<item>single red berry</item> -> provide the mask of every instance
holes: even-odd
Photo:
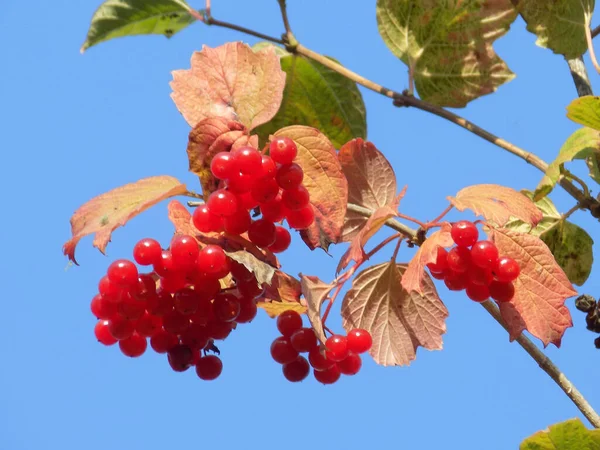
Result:
[[[442,280],[445,278],[446,272],[436,272],[430,271],[430,275],[435,279]]]
[[[474,265],[487,269],[494,269],[498,262],[499,253],[497,248],[494,243],[488,240],[483,240],[475,243],[471,249],[471,260]]]
[[[301,315],[297,312],[293,310],[286,310],[277,317],[276,324],[278,331],[285,337],[290,337],[293,333],[302,328],[303,323]]]
[[[251,190],[251,195],[257,202],[262,203],[268,202],[276,198],[279,192],[279,186],[273,177],[266,177],[261,179],[256,180]]]
[[[252,222],[252,220],[248,210],[244,209],[238,209],[235,214],[224,218],[223,224],[224,226],[224,231],[230,234],[239,235],[245,233],[249,228]]]
[[[315,214],[312,205],[309,204],[302,208],[298,210],[285,210],[286,214],[286,218],[290,227],[297,230],[303,230],[309,228],[313,223],[315,219]]]
[[[150,339],[150,344],[153,350],[157,353],[166,353],[178,344],[179,340],[177,336],[164,330],[158,330]]]
[[[446,273],[444,278],[444,282],[447,288],[452,291],[459,291],[464,290],[466,286],[468,281],[467,277],[465,273],[459,273],[451,271]]]
[[[146,351],[147,347],[147,342],[146,338],[136,333],[130,337],[126,339],[119,341],[119,347],[121,351],[125,356],[134,357],[139,357]]]
[[[215,155],[211,161],[211,166],[210,166],[213,177],[223,180],[228,179],[232,174],[236,168],[233,156],[230,152],[220,152]]]
[[[363,329],[352,329],[347,335],[347,342],[348,350],[358,354],[366,352],[371,349],[372,345],[372,336],[367,330]]]
[[[244,192],[242,193],[236,194],[238,199],[238,208],[243,210],[250,211],[256,208],[259,204],[252,196],[251,192]]]
[[[330,361],[325,355],[324,351],[318,346],[309,351],[309,363],[315,370],[320,371],[329,369],[336,364],[334,361]]]
[[[145,303],[140,301],[133,298],[129,295],[128,295],[123,298],[123,300],[117,304],[117,311],[118,315],[130,321],[134,321],[142,317],[145,311]]]
[[[198,243],[193,236],[187,235],[178,235],[173,238],[171,242],[170,249],[174,265],[181,271],[186,271],[191,269],[194,267],[200,251]]]
[[[308,375],[310,371],[310,367],[308,362],[303,356],[298,356],[295,360],[282,366],[282,371],[284,376],[288,381],[293,382],[299,382],[305,379]]]
[[[253,175],[260,171],[262,167],[262,155],[258,150],[249,146],[245,146],[236,149],[231,152],[235,161],[236,168],[243,174]]]
[[[485,285],[480,285],[469,283],[466,287],[466,295],[472,300],[476,302],[482,302],[486,300],[490,297],[489,287]]]
[[[448,263],[447,259],[448,253],[445,248],[441,247],[437,248],[436,260],[435,262],[427,264],[427,266],[431,272],[442,273],[448,269]]]
[[[156,296],[156,282],[152,274],[148,273],[142,273],[144,274],[139,274],[138,281],[135,286],[130,289],[130,293],[131,297],[139,301],[144,302],[148,301],[152,297]]]
[[[235,261],[230,262],[230,268],[232,276],[236,281],[249,281],[255,279],[255,275],[242,264]]]
[[[276,163],[283,164],[289,164],[293,162],[297,155],[297,147],[295,143],[292,139],[285,137],[277,137],[270,143],[269,150],[269,155]]]
[[[157,240],[149,238],[145,238],[137,242],[133,250],[133,257],[136,262],[141,265],[151,265],[159,261],[161,255],[162,249],[160,244]]]
[[[105,346],[109,346],[114,345],[118,340],[114,338],[109,329],[109,320],[99,320],[96,324],[94,330],[95,336],[98,341]]]
[[[174,334],[179,334],[185,331],[189,327],[190,323],[189,317],[180,313],[176,311],[167,313],[163,317],[163,328],[168,332]]]
[[[200,350],[204,349],[208,343],[210,338],[208,331],[205,326],[197,324],[192,324],[180,336],[182,344],[187,346],[193,349]]]
[[[200,302],[200,295],[192,288],[187,287],[177,291],[174,296],[174,302],[175,310],[180,313],[184,315],[189,315],[195,313],[199,306]]]
[[[158,316],[162,316],[174,310],[174,299],[172,295],[168,292],[161,289],[157,291],[156,296],[152,297],[146,301],[146,309],[150,314]]]
[[[341,372],[337,364],[334,364],[332,367],[321,371],[313,370],[313,375],[316,380],[321,383],[326,385],[329,384],[333,384],[338,381],[341,375]]]
[[[192,221],[196,229],[203,233],[214,232],[218,232],[222,231],[223,227],[223,218],[212,213],[208,207],[209,206],[203,205],[205,206],[198,206],[194,211],[192,217]]]
[[[283,189],[293,189],[301,185],[304,177],[304,173],[301,167],[295,163],[280,166],[277,171],[275,178],[279,186]]]
[[[201,357],[196,364],[196,372],[199,378],[203,380],[213,380],[219,377],[222,372],[223,365],[221,359],[214,355],[206,355],[208,356]]]
[[[128,338],[132,336],[135,330],[135,323],[122,317],[118,315],[109,320],[107,325],[111,335],[118,340],[123,340]]]
[[[173,274],[177,272],[177,267],[174,263],[171,252],[168,250],[163,250],[161,253],[161,257],[159,261],[153,265],[154,272],[161,277],[165,277],[169,275]]]
[[[498,302],[509,302],[514,298],[515,290],[514,286],[512,282],[502,282],[494,280],[489,286],[489,296]]]
[[[471,247],[477,241],[479,234],[477,229],[474,223],[464,220],[453,223],[451,230],[451,236],[454,241],[458,246],[465,247]]]
[[[225,268],[229,268],[227,257],[222,248],[216,245],[208,245],[202,249],[197,259],[197,270],[202,273],[213,274],[221,273]]]
[[[108,301],[98,294],[92,299],[91,306],[91,310],[96,318],[105,320],[109,319],[117,313],[117,303]]]
[[[235,194],[225,189],[220,189],[210,194],[207,202],[207,206],[211,213],[224,217],[234,215],[238,208],[237,198]]]
[[[215,315],[217,319],[223,322],[231,322],[235,320],[238,316],[240,312],[240,303],[236,296],[232,294],[223,292],[217,295],[214,300],[213,305]]]
[[[347,357],[343,360],[337,363],[337,365],[341,373],[345,375],[353,375],[357,374],[360,370],[362,365],[362,361],[360,355],[352,352],[349,352]]]
[[[285,364],[294,361],[299,356],[299,352],[293,348],[290,340],[286,337],[280,336],[275,339],[272,343],[270,348],[270,352],[273,359],[277,362],[281,364]]]
[[[277,165],[270,156],[266,155],[262,155],[261,162],[261,166],[260,177],[269,177],[274,178],[277,172]]]
[[[291,236],[288,230],[280,226],[276,226],[276,233],[275,242],[268,247],[269,250],[274,253],[281,253],[288,249],[291,243]]]
[[[109,265],[107,272],[107,276],[110,281],[120,287],[127,288],[136,284],[138,279],[138,270],[134,263],[125,259],[121,259],[115,261]]]
[[[146,312],[136,323],[135,326],[136,332],[142,336],[147,337],[151,337],[159,332],[162,328],[162,318],[159,316],[155,316],[150,314]]]
[[[274,223],[282,221],[285,217],[285,212],[281,198],[280,193],[276,198],[271,201],[264,203],[259,204],[263,219]]]
[[[222,340],[226,339],[235,327],[237,322],[225,322],[217,321],[215,322],[209,322],[206,327],[212,339],[218,340]]]
[[[471,258],[470,249],[463,247],[453,247],[448,253],[447,257],[447,261],[448,269],[454,272],[459,273],[463,273],[467,271],[470,266]]]
[[[271,222],[265,219],[260,219],[253,222],[250,226],[248,232],[248,236],[251,242],[260,247],[266,248],[274,243],[276,238],[276,229],[275,225]]]
[[[250,323],[256,316],[258,312],[256,301],[253,299],[244,298],[240,300],[240,311],[238,316],[236,319],[236,323]]]
[[[485,269],[480,267],[473,264],[466,273],[468,280],[473,284],[485,286],[489,285],[493,279],[493,275],[491,269]]]
[[[254,181],[255,175],[244,174],[238,171],[237,171],[227,180],[226,185],[227,189],[237,195],[250,191]]]
[[[518,262],[513,259],[509,257],[504,256],[499,258],[496,266],[494,269],[494,274],[497,280],[506,283],[514,281],[518,277],[520,273],[520,267]]]
[[[99,280],[98,287],[99,293],[102,297],[104,299],[109,302],[114,303],[120,302],[122,297],[125,292],[121,287],[110,281],[108,277],[104,276]]]
[[[169,364],[174,371],[178,372],[182,372],[186,371],[190,367],[191,367],[194,356],[193,350],[189,347],[185,345],[176,345],[170,349],[167,353],[168,360]]]
[[[301,209],[305,207],[309,204],[310,200],[310,195],[308,191],[305,187],[301,185],[295,188],[287,190],[283,190],[282,195],[282,200],[284,207],[290,210],[297,210]]]
[[[294,349],[300,353],[309,352],[318,345],[316,336],[312,328],[302,328],[291,334],[290,341]]]
[[[338,362],[344,359],[348,354],[347,337],[340,335],[332,335],[327,339],[325,344],[326,348],[326,358],[332,361]]]

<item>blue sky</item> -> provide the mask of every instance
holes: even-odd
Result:
[[[241,326],[221,347],[225,369],[218,382],[200,382],[193,373],[172,373],[163,356],[150,353],[134,360],[123,357],[116,347],[106,348],[95,342],[89,304],[99,280],[112,258],[128,257],[136,240],[150,235],[166,243],[172,231],[164,202],[117,231],[105,257],[91,247],[91,238],[83,239],[77,252],[81,267],[68,267],[60,247],[70,237],[69,216],[85,201],[114,187],[151,175],[170,174],[195,187],[196,178],[187,172],[186,143],[189,128],[169,98],[170,71],[188,67],[192,51],[234,40],[257,41],[227,30],[195,24],[170,40],[158,36],[117,39],[79,54],[90,18],[99,3],[56,0],[52,2],[3,0],[0,15],[1,72],[0,181],[3,209],[0,233],[4,236],[0,275],[3,284],[0,335],[3,365],[0,375],[0,450],[152,449],[193,447],[299,449],[318,444],[330,449],[393,448],[515,449],[523,438],[555,422],[579,415],[561,391],[482,309],[462,295],[439,290],[450,312],[443,351],[420,351],[411,367],[383,368],[366,359],[361,373],[326,388],[310,379],[298,385],[286,382],[267,351],[276,334],[275,323],[262,314],[251,325]],[[534,188],[541,176],[533,167],[447,122],[417,110],[393,108],[389,100],[367,91],[368,137],[394,164],[399,184],[409,186],[401,211],[424,220],[433,218],[447,205],[445,197],[472,183],[496,183],[518,188]],[[576,126],[565,117],[565,106],[577,95],[564,59],[534,45],[535,40],[519,19],[495,47],[518,77],[493,95],[479,99],[459,112],[489,130],[550,161]],[[377,33],[374,2],[344,2],[290,1],[290,17],[298,39],[311,49],[333,56],[360,74],[399,91],[407,87],[406,67],[389,52]],[[549,348],[548,353],[595,406],[600,407],[597,379],[599,354],[579,312],[573,310],[575,327],[567,331],[561,349]],[[275,0],[251,2],[214,2],[215,17],[278,35],[282,27]],[[312,253],[296,239],[292,250],[281,258],[286,270],[331,279],[343,247],[333,249],[333,259],[319,252]],[[573,217],[599,241],[599,225],[583,212]],[[551,195],[562,212],[573,206],[572,199],[559,189]],[[597,295],[600,285],[594,272],[581,291]],[[339,314],[330,323],[340,330]],[[405,248],[401,254],[407,261],[412,252]]]

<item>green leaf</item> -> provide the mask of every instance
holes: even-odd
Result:
[[[417,90],[422,99],[442,106],[463,107],[472,100],[495,91],[500,85],[513,79],[514,75],[503,61],[496,55],[492,46],[493,42],[506,33],[517,16],[517,12],[510,0],[478,0],[417,2],[413,0],[377,0],[377,19],[380,34],[390,50],[412,70]]]
[[[534,196],[534,200],[538,200],[550,193],[558,181],[561,173],[561,169],[565,163],[577,159],[584,159],[596,153],[600,152],[600,132],[586,127],[578,130],[573,133],[562,146],[557,157],[549,166],[543,178],[537,186]]]
[[[564,55],[568,59],[577,58],[587,51],[585,32],[585,27],[589,27],[591,17],[594,7],[595,0],[526,0],[519,3],[519,12],[527,24],[527,30],[537,35],[536,44],[541,47],[549,48],[555,53]]]
[[[267,141],[269,136],[279,129],[290,125],[304,125],[319,129],[322,133],[326,135],[337,149],[350,140],[357,137],[366,138],[366,111],[362,96],[355,83],[319,63],[300,56],[293,55],[278,47],[273,46],[280,57],[282,70],[286,72],[286,83],[282,102],[278,112],[273,119],[256,130],[262,142]],[[265,44],[253,47],[264,48]]]
[[[524,440],[519,447],[520,450],[600,450],[600,429],[588,430],[579,419],[571,419],[564,422],[552,425],[546,430],[538,432]]]
[[[190,13],[193,9],[183,0],[107,0],[97,9],[92,18],[91,24],[85,41],[81,48],[82,53],[90,47],[104,41],[120,37],[147,34],[161,34],[169,38],[196,20]]]
[[[600,130],[600,97],[594,96],[583,96],[572,101],[567,107],[567,117],[573,121],[582,125],[596,130]]]

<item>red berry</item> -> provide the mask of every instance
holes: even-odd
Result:
[[[227,181],[226,185],[228,190],[238,195],[250,191],[253,184],[254,176],[247,174],[243,174],[237,170]]]
[[[302,208],[298,210],[286,210],[286,218],[290,227],[299,230],[303,230],[309,228],[313,223],[315,219],[315,214],[312,205],[309,204]]]
[[[487,269],[493,269],[497,265],[498,261],[498,250],[493,242],[486,240],[482,241],[479,241],[474,244],[471,249],[471,261],[477,266]]]
[[[177,272],[177,268],[173,260],[171,252],[168,250],[163,250],[161,253],[161,257],[159,261],[153,265],[154,272],[161,277],[165,277],[169,275],[173,274]]]
[[[466,295],[472,300],[478,302],[482,302],[486,300],[490,297],[489,287],[485,285],[480,285],[469,283],[466,287]]]
[[[186,277],[184,273],[173,273],[161,278],[160,283],[161,289],[169,293],[173,294],[190,284],[190,281]]]
[[[253,222],[250,226],[248,232],[248,236],[251,242],[260,247],[266,248],[274,243],[276,238],[276,229],[275,225],[271,222],[265,219],[260,219]]]
[[[264,219],[274,223],[282,221],[285,217],[285,212],[281,198],[280,194],[276,198],[268,202],[259,204],[262,215]]]
[[[262,154],[256,149],[248,146],[244,146],[236,149],[231,152],[235,161],[236,168],[243,174],[253,175],[260,171],[262,167]]]
[[[200,295],[193,289],[187,287],[177,291],[174,296],[174,302],[175,310],[180,313],[184,315],[189,315],[195,313],[199,306],[200,302]]]
[[[295,360],[296,360],[299,355],[299,351],[295,350],[288,338],[281,336],[275,339],[272,343],[270,348],[270,352],[273,359],[277,362],[281,364],[286,364]]]
[[[347,357],[343,360],[337,363],[337,365],[341,373],[345,375],[354,375],[359,372],[362,365],[362,361],[360,355],[352,352],[349,352]]]
[[[190,323],[189,317],[182,314],[176,311],[167,313],[163,317],[163,326],[164,330],[170,333],[175,334],[179,334],[185,331],[189,327]]]
[[[294,141],[286,137],[277,137],[270,143],[269,150],[269,155],[276,163],[283,164],[290,164],[296,158],[297,154],[297,147]]]
[[[301,167],[295,163],[283,165],[278,168],[276,173],[275,178],[279,186],[283,189],[293,189],[301,185],[304,177],[304,173]]]
[[[338,335],[332,335],[327,339],[325,344],[326,348],[326,358],[332,361],[338,362],[346,358],[348,351],[347,340],[346,336]]]
[[[258,206],[258,202],[253,198],[251,192],[245,192],[237,194],[238,202],[238,208],[248,211],[252,210]]]
[[[218,216],[231,216],[237,211],[238,207],[236,195],[228,190],[220,189],[210,195],[207,202],[207,206],[210,212]]]
[[[446,272],[436,272],[430,271],[431,276],[436,279],[441,280],[442,280],[445,278]]]
[[[222,371],[223,366],[221,359],[214,355],[206,355],[208,356],[201,357],[196,364],[196,372],[199,378],[203,380],[213,380],[219,377]]]
[[[274,178],[277,172],[277,165],[270,156],[266,155],[262,155],[261,162],[261,166],[260,177],[269,177]]]
[[[337,364],[335,364],[330,368],[325,370],[319,371],[315,369],[313,372],[314,378],[319,382],[323,384],[332,384],[338,381],[341,375],[341,372]]]
[[[185,271],[192,269],[198,257],[200,251],[198,243],[193,236],[187,235],[179,235],[174,237],[171,242],[170,249],[174,265],[180,270]]]
[[[256,317],[258,309],[256,303],[253,298],[247,299],[249,298],[242,298],[240,301],[240,310],[239,314],[236,319],[235,319],[237,323],[248,323],[252,321]]]
[[[96,318],[105,320],[110,318],[117,313],[117,303],[108,301],[98,294],[92,299],[91,306],[91,310]]]
[[[214,300],[213,305],[214,312],[217,319],[223,322],[231,322],[235,320],[238,316],[240,312],[240,303],[236,296],[232,294],[228,293],[219,293]]]
[[[492,271],[489,269],[484,269],[475,265],[471,265],[471,266],[466,273],[468,280],[473,284],[485,286],[489,285],[493,279]]]
[[[192,323],[206,326],[210,322],[216,320],[213,307],[212,300],[213,299],[203,298],[200,303],[196,312],[190,316],[190,320]]]
[[[489,288],[489,296],[495,300],[499,302],[508,302],[512,300],[516,291],[512,282],[508,282],[506,283],[494,280],[490,283]]]
[[[263,294],[263,288],[257,284],[259,283],[255,280],[257,279],[253,279],[247,282],[237,282],[237,288],[240,294],[244,297],[253,299]]]
[[[437,250],[436,262],[427,264],[427,266],[431,272],[442,273],[448,269],[448,263],[447,259],[448,253],[445,248],[441,247],[438,247]]]
[[[133,257],[136,262],[141,265],[151,265],[159,261],[161,255],[162,249],[159,242],[153,239],[149,238],[145,238],[136,243],[133,250]]]
[[[150,344],[153,350],[157,353],[165,353],[175,347],[179,342],[179,340],[177,336],[164,330],[158,330],[150,339]]]
[[[475,224],[466,220],[462,220],[454,223],[451,229],[451,236],[454,241],[458,246],[465,247],[470,247],[477,241],[479,234]]]
[[[187,370],[191,365],[194,357],[194,353],[192,349],[185,345],[176,345],[170,349],[167,353],[168,357],[168,361],[172,369],[177,372],[183,372]]]
[[[138,271],[134,263],[128,260],[121,259],[115,261],[109,265],[107,272],[107,276],[110,281],[118,286],[125,288],[130,287],[136,284],[138,280]]]
[[[348,350],[358,354],[366,352],[371,349],[372,345],[372,339],[371,335],[367,330],[363,329],[352,329],[347,335],[347,342]]]
[[[209,206],[203,205],[205,206],[198,206],[194,211],[192,217],[192,221],[196,229],[203,233],[212,232],[220,232],[223,227],[223,218],[212,213],[208,207]]]
[[[123,289],[114,283],[110,281],[108,277],[104,275],[100,280],[98,284],[98,288],[99,292],[103,299],[107,301],[112,303],[116,303],[120,301],[124,293]]]
[[[284,207],[290,210],[297,210],[301,209],[305,207],[309,204],[310,200],[310,196],[308,190],[303,186],[299,186],[292,189],[287,190],[283,190],[282,195],[282,200]]]
[[[139,301],[130,297],[128,294],[122,301],[117,304],[117,309],[118,315],[130,321],[134,321],[142,317],[145,311],[145,306],[144,302]]]
[[[234,328],[235,328],[236,324],[235,322],[210,322],[206,327],[211,337],[216,340],[222,340],[226,339]]]
[[[244,209],[238,209],[235,214],[224,218],[223,223],[224,227],[224,231],[230,234],[239,235],[246,232],[249,228],[252,222],[252,220],[248,210]]]
[[[471,259],[471,255],[469,249],[462,247],[453,247],[448,253],[447,257],[447,261],[448,269],[454,272],[459,273],[463,273],[467,271],[470,266]]]
[[[201,250],[197,260],[197,268],[199,272],[210,274],[217,274],[229,269],[227,257],[222,248],[216,245],[208,245]]]
[[[262,203],[268,202],[276,198],[276,197],[279,192],[279,186],[273,177],[266,177],[256,180],[251,190],[251,195],[257,202]]]
[[[97,340],[103,345],[108,346],[114,345],[118,341],[112,335],[109,329],[109,320],[99,320],[96,324],[94,330],[95,335]]]
[[[299,382],[305,379],[309,375],[310,367],[308,362],[303,356],[298,356],[295,360],[282,366],[282,371],[284,376],[288,381],[293,382]]]
[[[236,281],[249,281],[255,279],[255,275],[242,264],[235,261],[231,261],[230,268],[232,276]]]
[[[156,282],[152,274],[139,274],[138,281],[135,286],[130,289],[130,293],[131,297],[141,302],[146,302],[153,297],[156,296]]]
[[[297,312],[293,310],[286,310],[277,317],[276,324],[278,331],[285,337],[290,337],[293,333],[302,328],[303,323],[301,315]]]
[[[128,338],[132,336],[135,330],[135,326],[133,322],[122,317],[117,315],[109,320],[107,325],[111,335],[118,340],[123,340]]]
[[[146,313],[136,322],[135,328],[137,333],[145,337],[151,337],[161,331],[162,327],[162,320],[160,316],[156,316]]]
[[[301,353],[308,352],[317,346],[317,338],[312,328],[302,328],[291,334],[290,341],[292,345],[295,350]]]
[[[205,326],[197,324],[191,324],[181,335],[181,343],[193,349],[200,350],[204,349],[208,343],[210,338],[208,331]]]
[[[269,250],[274,253],[279,253],[283,252],[288,249],[291,243],[291,236],[288,230],[280,226],[276,226],[276,233],[275,242],[268,247]]]
[[[509,257],[503,256],[498,259],[497,265],[494,269],[494,273],[497,280],[506,283],[514,281],[518,277],[520,273],[520,267],[517,261]]]
[[[452,291],[459,291],[464,290],[467,284],[468,279],[465,273],[458,273],[450,271],[446,273],[444,278],[444,282],[447,288]]]
[[[126,339],[119,341],[119,347],[121,351],[125,356],[134,357],[139,357],[146,351],[147,347],[147,343],[146,338],[139,335],[140,334],[135,333],[130,337]]]
[[[156,296],[151,298],[147,300],[146,305],[146,309],[150,314],[158,316],[162,316],[174,310],[174,299],[172,295],[168,292],[161,289],[157,291]]]
[[[229,178],[236,168],[234,160],[230,152],[219,152],[212,159],[210,168],[213,176],[218,179],[225,180]]]
[[[326,357],[324,352],[317,346],[310,350],[308,359],[310,364],[315,370],[319,371],[326,370],[332,367],[336,364],[334,361],[331,361]]]

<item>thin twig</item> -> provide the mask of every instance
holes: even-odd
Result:
[[[600,34],[600,25],[596,27],[591,31],[591,37],[594,38],[599,34]]]
[[[570,217],[572,214],[581,209],[581,205],[577,204],[576,204],[565,213],[561,215],[561,220],[563,220],[563,221]]]
[[[292,33],[287,12],[286,0],[278,0],[278,3],[280,7],[282,19],[284,24],[285,31],[288,36]]]
[[[388,219],[385,223],[387,226],[401,233],[412,242],[419,245],[419,240],[417,236],[417,231],[396,220]],[[373,211],[369,209],[355,204],[349,203],[346,210],[354,212],[366,218],[370,217],[373,213]]]
[[[192,191],[187,191],[184,195],[188,197],[196,198],[198,199],[202,199],[204,198],[203,195],[197,193]],[[189,204],[189,202],[188,201],[188,205],[190,206],[194,206]],[[196,206],[198,206],[199,205],[193,205]]]
[[[567,60],[576,89],[579,97],[590,95],[594,95],[593,94],[591,83],[588,76],[586,66],[581,55],[580,57],[572,59]]]

